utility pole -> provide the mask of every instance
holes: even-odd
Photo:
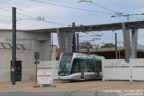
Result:
[[[79,53],[79,33],[77,33],[77,53]]]
[[[11,72],[11,81],[12,85],[15,85],[16,83],[16,77],[15,79],[16,75],[15,72],[16,58],[16,8],[14,7],[12,7],[12,59]]]
[[[117,52],[118,54],[117,49],[117,33],[115,33],[115,53],[116,59],[118,58],[117,54],[118,56]]]

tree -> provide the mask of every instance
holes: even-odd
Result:
[[[79,44],[80,48],[84,48],[84,49],[88,47],[91,48],[93,48],[93,44],[90,42],[84,42],[86,41],[82,42]]]
[[[112,43],[108,43],[104,44],[101,48],[114,48],[116,46]]]

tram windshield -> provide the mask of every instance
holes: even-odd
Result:
[[[72,57],[73,54],[63,54],[60,60],[59,74],[60,75],[64,75],[69,73],[71,63]]]

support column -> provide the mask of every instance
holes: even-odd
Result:
[[[137,48],[138,34],[138,29],[137,28],[133,28],[131,34],[132,42],[131,40],[131,45],[132,51],[131,49],[132,57],[133,58],[137,58]]]
[[[60,51],[63,53],[71,53],[72,51],[72,46],[73,36],[73,32],[62,32],[57,28],[56,30],[57,32],[59,44]]]
[[[49,40],[42,40],[44,41],[39,41],[40,43],[40,58],[42,61],[46,61],[51,60],[52,56],[51,58],[52,54],[51,45],[51,41]],[[51,35],[48,36],[51,37]]]
[[[79,53],[79,33],[77,33],[77,48],[76,46],[77,50],[77,53]]]
[[[129,28],[124,24],[126,23],[122,23],[123,35],[124,42],[125,54],[125,59],[128,64],[129,62],[129,61],[131,55],[131,51],[130,40],[130,35]]]
[[[32,37],[31,45],[31,49],[35,52],[40,52],[40,60],[42,61],[46,61],[51,60],[51,33],[43,33],[43,35],[40,35],[40,33],[34,33],[34,35],[31,35],[35,37]],[[38,39],[35,39],[36,38]]]
[[[72,52],[76,52],[76,36],[74,32],[73,36],[72,47]]]

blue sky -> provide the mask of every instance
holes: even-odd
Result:
[[[17,27],[19,29],[36,29],[49,28],[62,27],[66,26],[71,25],[72,22],[75,22],[77,26],[78,25],[86,25],[101,24],[110,23],[121,22],[125,22],[127,21],[126,17],[117,17],[113,18],[110,16],[115,15],[116,12],[120,12],[124,14],[144,13],[144,9],[143,4],[144,4],[144,0],[90,0],[95,3],[103,6],[114,11],[109,11],[95,5],[91,3],[85,2],[78,3],[79,0],[35,0],[38,1],[45,2],[67,6],[69,6],[77,8],[81,8],[96,11],[92,12],[75,9],[68,8],[52,5],[50,5],[46,3],[41,3],[35,2],[28,0],[0,0],[0,8],[2,8],[7,10],[9,11],[5,11],[0,9],[0,15],[4,15],[0,17],[0,28],[3,29],[7,28],[11,29],[11,17],[5,17],[7,16],[11,16],[11,7],[17,7],[17,18],[18,16]],[[109,31],[105,31],[107,32],[102,32],[99,34],[103,34],[100,41],[98,41],[102,44],[103,43],[114,42],[114,33],[117,32],[118,34],[118,40],[119,42],[123,42],[122,33],[122,31],[113,31],[115,32]],[[30,15],[31,16],[36,17],[40,16],[42,17],[44,16],[47,21],[50,21],[60,23],[58,24],[52,24],[47,22],[39,21],[33,20],[29,17],[21,15],[20,14]],[[92,32],[87,36],[81,37],[80,38],[81,41],[91,40],[94,37],[88,36],[90,35],[96,34],[98,32],[92,33]],[[143,42],[144,42],[143,35],[144,35],[143,30],[139,30],[139,43],[144,45]],[[130,21],[144,20],[144,16],[132,16],[131,18],[130,16]],[[54,44],[57,44],[56,34],[54,34]],[[79,35],[88,35],[82,33]],[[109,14],[104,14],[106,13],[111,13]],[[96,12],[98,11],[100,11],[101,12]]]

